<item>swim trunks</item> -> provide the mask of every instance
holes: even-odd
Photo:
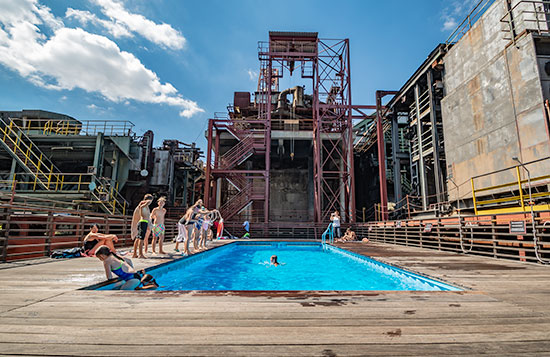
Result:
[[[159,237],[165,233],[165,228],[164,224],[155,224],[157,225],[153,225],[152,232],[154,236],[158,238]]]
[[[147,230],[149,227],[149,222],[146,220],[140,220],[138,224],[138,230],[136,238],[143,240],[145,239],[145,237]]]

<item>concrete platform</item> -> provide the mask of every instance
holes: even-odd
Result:
[[[339,246],[418,273],[424,274],[467,288],[461,292],[164,292],[85,291],[76,289],[104,280],[103,267],[97,259],[81,258],[62,261],[47,260],[0,265],[0,355],[169,356],[174,355],[213,356],[225,355],[244,356],[275,356],[438,355],[549,355],[550,348],[550,267],[377,243],[346,243]],[[134,261],[137,268],[158,264],[176,258],[167,256]]]

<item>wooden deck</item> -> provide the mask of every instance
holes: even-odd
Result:
[[[0,355],[76,355],[121,356],[183,355],[204,356],[234,355],[239,356],[273,356],[438,355],[550,355],[550,267],[377,243],[345,243],[343,247],[416,272],[429,275],[469,289],[462,292],[247,292],[136,292],[75,290],[105,279],[102,267],[97,259],[83,258],[61,261],[0,264]],[[135,260],[138,267],[156,264],[171,258]]]

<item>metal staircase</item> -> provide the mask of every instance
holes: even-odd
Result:
[[[238,193],[229,198],[225,204],[221,206],[219,210],[224,220],[229,220],[241,212],[250,205],[253,201],[258,200],[264,200],[264,192],[262,187],[255,186],[253,181],[251,179],[245,186],[240,189]]]
[[[235,167],[242,163],[247,159],[254,154],[255,150],[263,146],[263,138],[255,138],[253,133],[250,133],[242,139],[239,142],[223,155],[220,157],[220,161],[218,165],[218,169],[227,170]]]
[[[0,120],[0,129],[1,145],[18,163],[27,173],[29,179],[24,182],[28,190],[55,193],[90,193],[92,199],[90,203],[98,204],[105,212],[112,214],[125,214],[128,203],[120,194],[117,188],[110,185],[107,180],[99,178],[92,174],[82,174],[62,173],[28,136],[11,119],[8,124],[4,120]],[[15,190],[16,178],[14,175],[13,184]]]

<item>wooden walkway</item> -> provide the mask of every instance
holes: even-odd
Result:
[[[75,290],[105,279],[102,266],[96,259],[87,258],[29,264],[17,263],[0,265],[0,355],[19,355],[171,356],[176,355],[211,356],[229,355],[242,356],[275,356],[438,355],[550,355],[550,267],[377,243],[345,243],[342,247],[468,288],[462,292],[247,292],[136,292]],[[135,261],[139,267],[167,261],[170,257]]]

